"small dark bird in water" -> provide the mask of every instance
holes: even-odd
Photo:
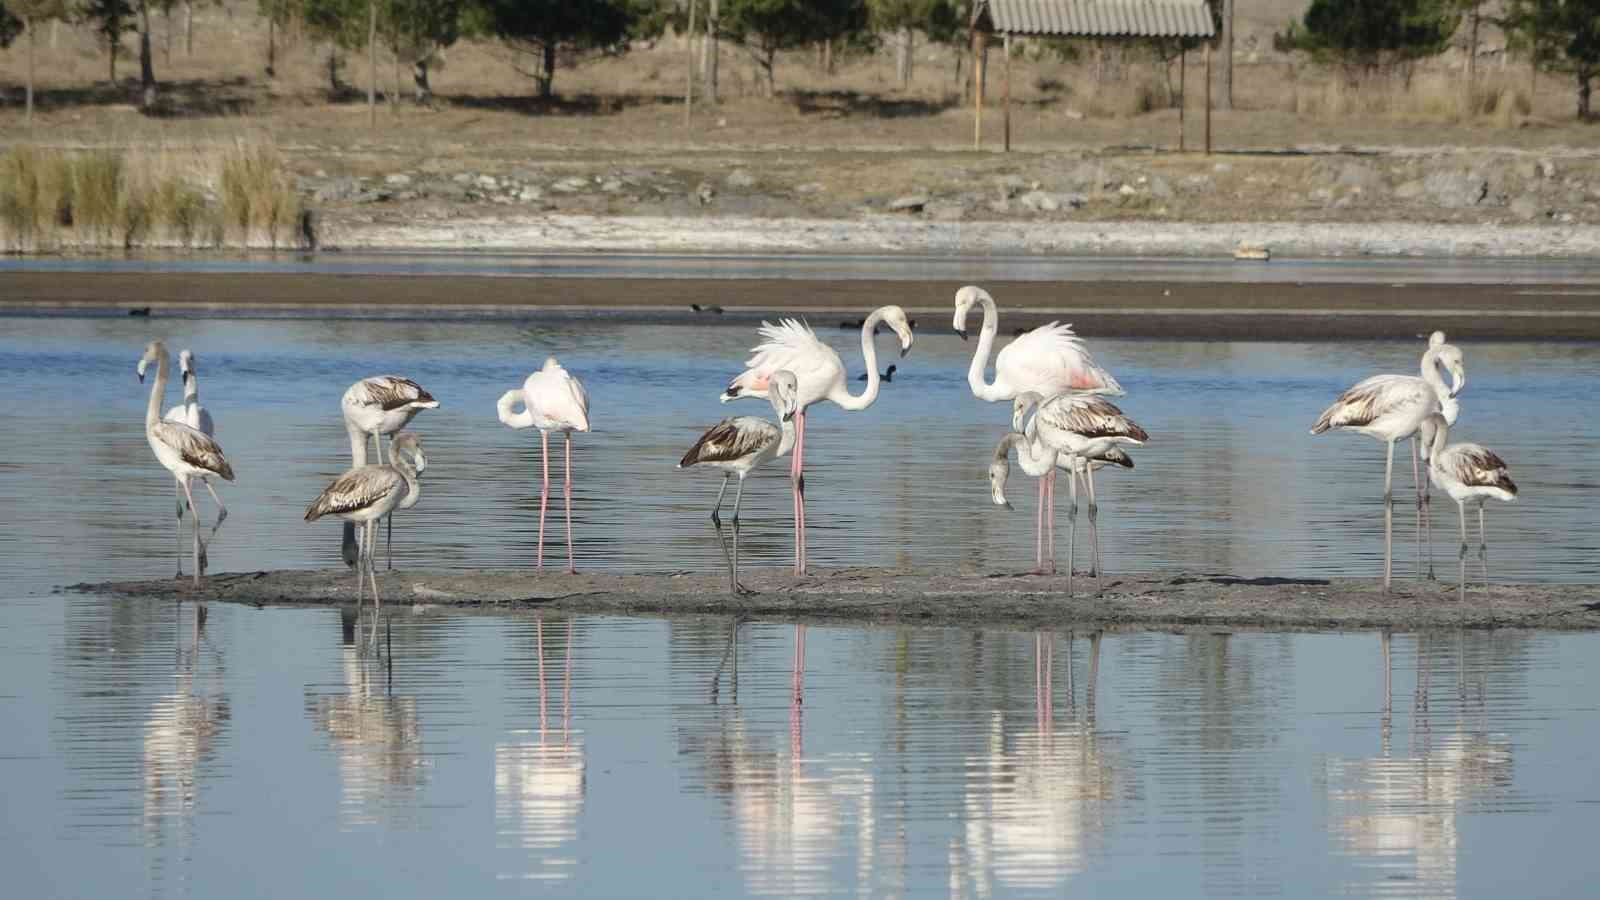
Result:
[[[702,306],[698,304],[691,304],[691,309],[698,313],[708,313],[720,315],[724,312],[722,307],[715,305]]]
[[[128,310],[128,315],[135,317],[148,317],[151,313],[151,307],[147,306],[146,307],[136,308],[132,308]]]
[[[892,382],[894,374],[897,368],[893,363],[881,374],[881,382],[888,383]],[[866,381],[868,377],[865,372],[857,377],[857,381]]]
[[[857,319],[853,320],[844,320],[840,322],[838,327],[842,330],[859,329],[864,325],[865,319]]]

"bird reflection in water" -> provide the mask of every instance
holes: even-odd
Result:
[[[576,838],[586,790],[584,748],[580,736],[572,731],[571,687],[574,639],[573,619],[567,619],[565,630],[565,655],[561,686],[561,711],[558,729],[552,730],[550,721],[542,615],[536,614],[535,623],[538,666],[539,724],[537,741],[498,742],[495,749],[495,786],[498,847],[535,851],[530,857],[531,870],[511,876],[533,879],[564,879],[575,875],[577,858],[557,851]]]
[[[413,820],[416,816],[416,803],[426,776],[415,697],[392,695],[392,654],[380,661],[376,655],[360,652],[361,638],[353,609],[342,612],[341,670],[345,689],[339,693],[319,693],[309,686],[305,694],[306,713],[316,731],[326,734],[337,757],[341,786],[341,821],[348,826]],[[376,631],[367,641],[376,642]]]
[[[176,689],[155,702],[145,723],[143,738],[144,773],[143,820],[146,847],[166,845],[171,830],[173,843],[188,848],[194,841],[194,819],[198,805],[202,767],[213,760],[218,740],[230,719],[229,701],[221,691],[221,655],[204,638],[204,605],[194,606],[193,622],[186,622],[182,606],[176,604],[179,636],[175,642],[176,662]],[[196,680],[205,678],[201,670],[201,646],[210,651],[214,663],[211,676],[215,683],[210,693],[196,691]]]
[[[1436,736],[1430,699],[1432,668],[1445,661],[1437,646],[1440,636],[1419,635],[1416,640],[1417,664],[1409,732],[1404,751],[1396,755],[1393,746],[1393,711],[1391,639],[1387,630],[1379,636],[1384,668],[1383,710],[1380,716],[1380,752],[1376,757],[1327,759],[1325,766],[1325,787],[1334,839],[1343,851],[1377,867],[1375,880],[1384,884],[1401,877],[1418,893],[1452,897],[1456,891],[1460,837],[1457,820],[1467,806],[1509,791],[1512,783],[1512,750],[1509,736],[1487,732],[1482,691],[1477,692],[1478,722],[1470,728],[1466,717],[1473,693],[1467,687],[1465,635],[1456,636],[1457,706],[1454,728]],[[1372,889],[1372,883],[1349,886],[1356,894]]]
[[[1107,815],[1118,790],[1118,769],[1095,729],[1095,697],[1101,641],[1099,632],[1090,637],[1088,669],[1082,707],[1076,708],[1071,637],[1066,644],[1068,719],[1059,722],[1055,708],[1055,635],[1044,631],[1034,636],[1035,716],[1032,729],[1007,736],[1002,711],[992,712],[986,750],[967,759],[968,783],[964,802],[965,834],[952,842],[950,855],[952,892],[989,896],[996,890],[990,879],[997,879],[1005,890],[1052,890],[1083,869],[1108,826]]]

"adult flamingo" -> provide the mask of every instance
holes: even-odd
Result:
[[[1442,334],[1437,334],[1439,341],[1432,341],[1421,359],[1421,377],[1392,374],[1376,375],[1362,381],[1344,392],[1321,414],[1311,430],[1313,436],[1334,429],[1347,429],[1384,441],[1386,445],[1384,508],[1385,550],[1384,589],[1389,590],[1392,579],[1392,535],[1393,515],[1392,472],[1395,443],[1418,435],[1425,421],[1434,413],[1442,413],[1441,396],[1453,400],[1466,383],[1461,350],[1444,342]],[[1417,445],[1413,442],[1413,463],[1419,518],[1423,505]],[[1453,383],[1447,388],[1440,372],[1441,367],[1451,374]]]
[[[903,308],[893,304],[875,309],[862,323],[860,334],[867,380],[863,394],[849,394],[844,366],[837,352],[818,339],[811,327],[795,319],[783,319],[776,325],[763,322],[759,332],[765,340],[754,348],[746,370],[733,379],[720,399],[724,402],[747,397],[766,398],[772,376],[783,369],[793,373],[797,381],[796,437],[790,470],[796,531],[795,575],[806,575],[806,524],[804,501],[804,448],[806,408],[825,399],[849,411],[861,411],[871,406],[878,396],[881,381],[873,338],[875,327],[881,322],[887,324],[900,339],[900,357],[904,357],[913,344],[913,332]]]
[[[1076,478],[1081,468],[1088,497],[1088,509],[1095,577],[1103,576],[1097,528],[1098,508],[1093,482],[1094,466],[1085,463],[1105,455],[1121,446],[1142,446],[1149,438],[1148,433],[1106,398],[1090,394],[1065,394],[1046,399],[1034,392],[1025,392],[1016,398],[1014,406],[1014,422],[1034,410],[1033,418],[1026,423],[1025,438],[1038,454],[1041,448],[1055,451],[1064,461],[1070,477]],[[1071,589],[1073,547],[1069,545],[1069,594]],[[1074,484],[1073,508],[1075,524],[1076,497]]]
[[[1484,447],[1470,443],[1447,444],[1451,424],[1442,413],[1436,412],[1429,415],[1427,421],[1431,438],[1428,466],[1430,480],[1457,502],[1460,519],[1461,541],[1458,557],[1458,597],[1464,601],[1466,557],[1468,553],[1468,533],[1465,509],[1469,505],[1477,505],[1480,542],[1478,556],[1486,583],[1488,578],[1484,513],[1484,506],[1490,498],[1512,503],[1518,497],[1518,487],[1510,477],[1507,464],[1501,457]]]
[[[183,349],[179,355],[179,367],[184,390],[184,402],[169,409],[163,417],[164,421],[186,425],[214,438],[214,422],[208,410],[200,404],[195,359],[190,349]],[[186,506],[182,480],[178,478],[176,487],[177,563],[177,577],[183,577],[181,562],[183,554],[182,523]],[[215,527],[219,527],[226,515],[226,508],[219,505],[219,515]]]
[[[384,436],[392,436],[407,426],[420,410],[437,408],[440,404],[431,394],[411,379],[396,375],[380,375],[363,379],[351,385],[342,397],[341,408],[350,443],[353,469],[367,464],[366,443],[369,436],[374,444],[378,464],[385,464],[382,449]],[[343,531],[342,555],[348,565],[355,565],[359,553],[355,540],[355,525],[347,522]],[[385,543],[388,567],[392,569],[392,519],[387,522]]]
[[[208,480],[214,476],[233,482],[234,474],[219,445],[212,437],[186,424],[166,421],[160,418],[160,410],[169,376],[170,356],[162,341],[148,343],[136,369],[141,384],[150,363],[157,364],[157,372],[148,403],[145,424],[146,437],[159,462],[178,480],[191,511],[195,511],[191,483],[198,478],[218,505],[219,515],[206,542],[213,539],[226,513],[225,507]],[[199,534],[199,518],[197,512],[193,517],[193,587],[199,588],[205,550]]]
[[[983,308],[983,321],[977,348],[968,372],[968,382],[975,396],[990,403],[1011,400],[1021,393],[1031,392],[1047,397],[1070,392],[1119,396],[1126,393],[1113,376],[1094,360],[1070,326],[1052,322],[1022,334],[1003,348],[995,358],[995,381],[984,381],[998,326],[998,312],[992,296],[982,288],[969,285],[956,292],[953,328],[964,340],[969,337],[965,324],[972,306],[980,303]]]
[[[720,509],[730,477],[736,474],[739,479],[732,522],[733,548],[730,559],[724,546],[725,561],[729,566],[730,592],[736,595],[748,592],[737,581],[740,514],[744,481],[751,471],[768,461],[790,452],[794,445],[797,381],[791,372],[784,370],[773,374],[769,381],[769,399],[781,422],[781,427],[759,417],[743,416],[726,418],[706,431],[681,458],[678,468],[705,465],[723,470],[723,477],[716,504],[710,517],[721,539]]]
[[[588,399],[582,383],[559,364],[555,357],[548,357],[542,368],[529,376],[521,389],[508,390],[497,402],[497,412],[501,422],[515,429],[534,427],[540,429],[543,455],[543,475],[540,509],[537,565],[541,570],[547,505],[550,486],[548,436],[551,431],[560,431],[566,435],[565,454],[566,467],[564,487],[569,575],[575,573],[571,520],[572,478],[571,449],[571,432],[589,432]],[[524,407],[520,413],[513,410],[519,401]]]

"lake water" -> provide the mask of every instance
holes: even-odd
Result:
[[[173,487],[142,438],[143,390],[131,371],[147,339],[198,352],[202,393],[240,480],[220,488],[232,511],[210,553],[213,571],[337,566],[338,525],[300,522],[303,507],[349,460],[337,402],[351,380],[386,370],[414,376],[444,403],[414,421],[431,458],[420,506],[397,519],[397,567],[531,567],[536,530],[538,435],[501,427],[492,404],[553,351],[589,385],[595,431],[575,441],[577,564],[588,569],[716,571],[722,559],[707,520],[717,477],[673,467],[700,430],[727,414],[771,414],[764,402],[716,403],[753,341],[749,328],[535,322],[0,319],[0,362],[11,419],[0,436],[0,734],[0,861],[17,896],[929,895],[985,897],[1079,891],[1144,896],[1255,895],[1576,896],[1594,882],[1587,846],[1600,803],[1595,636],[1545,634],[1072,634],[963,629],[797,627],[732,621],[439,613],[397,614],[375,661],[341,610],[260,610],[212,603],[202,630],[191,606],[50,593],[62,583],[172,573]],[[1153,435],[1135,469],[1099,480],[1110,570],[1284,575],[1376,574],[1381,562],[1381,444],[1356,436],[1306,434],[1320,408],[1366,373],[1414,370],[1422,342],[1297,344],[1094,341],[1091,348],[1129,390],[1121,405]],[[988,505],[984,466],[1010,411],[970,397],[964,344],[931,321],[874,408],[858,415],[818,407],[807,435],[812,564],[930,565],[1021,571],[1032,564],[1032,489],[1019,474],[1009,511]],[[1484,442],[1510,460],[1523,500],[1489,514],[1493,576],[1514,581],[1598,581],[1593,494],[1600,426],[1586,414],[1600,368],[1597,345],[1469,344],[1459,439]],[[781,464],[753,479],[745,495],[745,562],[784,565],[791,545]],[[1454,508],[1438,497],[1440,563],[1454,560]],[[1397,510],[1397,575],[1411,576],[1410,511]],[[821,329],[859,373],[855,335]]]

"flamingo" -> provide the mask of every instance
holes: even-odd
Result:
[[[1076,500],[1076,478],[1083,477],[1088,499],[1088,518],[1091,535],[1094,578],[1103,576],[1098,534],[1098,508],[1093,479],[1094,465],[1085,462],[1103,457],[1120,446],[1141,446],[1150,438],[1146,431],[1103,396],[1088,394],[1062,394],[1047,400],[1033,392],[1024,392],[1014,400],[1014,423],[1018,423],[1030,411],[1035,411],[1023,434],[1036,456],[1043,450],[1052,450],[1065,460],[1063,466],[1073,481],[1070,508],[1068,590],[1070,595],[1075,540]]]
[[[1461,350],[1444,342],[1442,333],[1436,333],[1437,341],[1430,338],[1430,345],[1421,360],[1421,377],[1390,374],[1376,375],[1362,381],[1344,392],[1321,414],[1311,430],[1313,436],[1334,429],[1348,429],[1384,441],[1386,445],[1384,508],[1385,547],[1384,590],[1390,590],[1392,574],[1392,534],[1393,514],[1392,473],[1395,442],[1418,435],[1423,423],[1433,413],[1442,412],[1441,396],[1454,400],[1466,382]],[[1419,516],[1423,505],[1418,459],[1419,448],[1413,443],[1413,463]],[[1439,373],[1441,366],[1451,374],[1452,382],[1448,389]]]
[[[189,508],[195,510],[191,483],[198,478],[218,505],[219,515],[206,542],[213,540],[227,510],[209,481],[214,476],[233,482],[234,474],[219,444],[210,436],[187,424],[161,420],[160,410],[169,376],[170,356],[162,341],[157,340],[148,344],[136,368],[141,384],[150,363],[156,363],[157,371],[146,411],[145,430],[147,439],[158,460],[175,478],[182,489]],[[193,516],[193,586],[198,590],[205,554],[199,531],[198,513]]]
[[[350,443],[353,469],[367,464],[366,443],[368,436],[372,439],[378,463],[383,465],[382,436],[396,434],[406,427],[420,410],[437,408],[440,404],[431,394],[411,379],[396,375],[381,375],[365,378],[351,385],[342,397],[341,408]],[[356,545],[354,525],[347,523],[343,531],[342,555],[348,565],[355,565],[359,552]],[[392,569],[392,520],[387,523],[386,544],[388,568]]]
[[[1047,398],[1068,392],[1121,396],[1125,391],[1111,374],[1095,362],[1069,324],[1052,322],[1021,335],[1001,350],[995,359],[995,380],[988,384],[984,380],[998,326],[998,313],[992,296],[980,287],[968,285],[956,291],[953,329],[965,340],[969,336],[964,325],[975,302],[983,306],[983,321],[978,345],[968,372],[968,383],[977,398],[990,402],[1012,400],[1020,393],[1033,392]]]
[[[913,331],[902,307],[890,305],[875,309],[862,323],[860,334],[863,357],[868,376],[864,392],[854,396],[847,390],[845,369],[838,353],[818,339],[811,327],[795,319],[783,319],[776,325],[763,322],[759,332],[764,340],[753,349],[745,371],[734,378],[720,398],[724,402],[746,397],[767,397],[771,377],[780,370],[792,371],[797,380],[796,436],[790,471],[796,534],[795,575],[806,575],[806,557],[804,491],[804,447],[806,408],[827,399],[846,410],[859,411],[870,407],[878,396],[881,381],[873,337],[878,322],[886,323],[899,337],[901,358],[909,352],[913,342]]]
[[[1518,495],[1518,487],[1510,477],[1508,467],[1503,459],[1485,447],[1470,443],[1447,444],[1451,425],[1444,414],[1436,412],[1429,415],[1426,421],[1432,436],[1428,462],[1429,479],[1457,502],[1460,520],[1461,542],[1458,556],[1459,598],[1464,601],[1466,559],[1468,552],[1468,534],[1465,508],[1475,504],[1478,512],[1479,538],[1478,556],[1486,584],[1488,579],[1484,511],[1484,507],[1490,498],[1513,503]]]
[[[1118,447],[1110,447],[1099,455],[1086,461],[1081,457],[1069,457],[1052,453],[1044,448],[1031,446],[1023,433],[1013,431],[1004,435],[996,446],[989,470],[992,500],[995,505],[1012,508],[1005,495],[1005,486],[1010,473],[1009,451],[1015,447],[1024,473],[1039,479],[1039,496],[1036,517],[1036,566],[1034,574],[1046,574],[1043,546],[1050,546],[1048,571],[1054,573],[1055,551],[1053,531],[1053,509],[1054,473],[1057,468],[1069,472],[1069,541],[1075,541],[1078,479],[1086,477],[1084,470],[1085,461],[1093,471],[1109,465],[1129,469],[1136,468],[1133,459]],[[1053,466],[1046,457],[1054,457]],[[1073,551],[1069,547],[1069,560]]]
[[[574,574],[571,516],[572,481],[571,464],[571,432],[589,432],[588,399],[583,384],[552,357],[547,358],[542,368],[528,377],[522,388],[508,391],[496,402],[499,421],[515,429],[534,427],[540,429],[543,455],[543,477],[541,494],[537,567],[543,569],[542,561],[546,511],[550,486],[548,436],[551,431],[562,431],[566,438],[565,450],[566,468],[564,488],[568,558],[567,574]],[[513,410],[518,401],[523,404],[523,411],[518,413]]]
[[[1421,487],[1420,525],[1422,543],[1427,547],[1428,561],[1427,577],[1431,580],[1435,577],[1432,555],[1431,526],[1431,499],[1430,480],[1424,477],[1419,479]],[[1432,427],[1429,420],[1425,420],[1414,439],[1422,466],[1426,469],[1433,438]],[[1460,402],[1447,390],[1437,391],[1440,405],[1440,412],[1450,426],[1454,426],[1460,414]],[[1429,348],[1446,344],[1446,337],[1443,331],[1433,331],[1429,339]],[[1414,471],[1414,480],[1418,477]]]
[[[188,348],[179,353],[179,367],[184,389],[184,400],[167,411],[163,417],[164,421],[186,425],[214,438],[214,423],[208,410],[200,404],[194,356]],[[182,523],[185,507],[185,499],[181,479],[177,479],[176,491],[177,543],[177,577],[183,577],[181,562],[183,554]],[[215,525],[219,527],[226,515],[226,508],[219,505],[219,516]]]
[[[716,504],[709,517],[721,535],[719,512],[730,476],[737,474],[739,478],[732,524],[733,534],[733,552],[730,560],[724,547],[725,559],[729,566],[730,590],[734,595],[748,593],[737,582],[740,511],[744,481],[751,471],[768,461],[789,453],[795,442],[794,416],[796,412],[797,380],[792,372],[780,369],[769,378],[768,397],[781,422],[781,428],[759,417],[743,416],[726,418],[705,432],[680,459],[679,469],[702,464],[723,470],[723,477]]]
[[[357,595],[358,603],[365,601],[361,589],[369,576],[375,616],[381,608],[373,559],[376,549],[377,520],[390,514],[396,509],[414,506],[421,493],[417,477],[428,465],[418,436],[404,432],[393,436],[389,463],[355,466],[340,475],[313,500],[304,513],[304,520],[309,523],[327,515],[336,515],[352,525],[359,524],[365,526],[357,568],[358,574]]]

